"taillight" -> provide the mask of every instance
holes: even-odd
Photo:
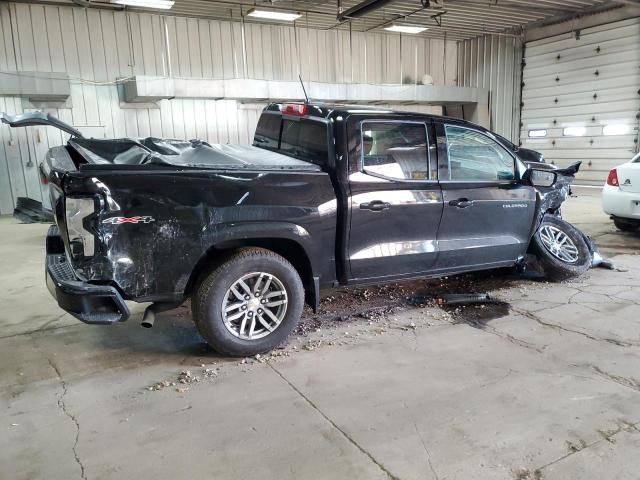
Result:
[[[95,251],[95,239],[93,233],[87,229],[85,222],[89,220],[86,218],[95,214],[95,198],[79,198],[67,197],[65,200],[65,215],[70,253],[74,258],[80,256],[93,256]]]
[[[619,186],[619,182],[617,174],[617,170],[614,168],[609,172],[606,183],[611,186]]]
[[[281,109],[282,114],[287,115],[299,116],[303,116],[308,114],[308,106],[305,104],[283,104]]]

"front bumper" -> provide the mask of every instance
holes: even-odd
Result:
[[[63,242],[58,227],[54,225],[50,227],[47,235],[45,273],[47,287],[62,309],[66,311],[83,322],[90,324],[109,324],[124,321],[129,317],[129,310],[118,290],[112,286],[106,285],[96,285],[80,280],[75,274],[66,256]]]

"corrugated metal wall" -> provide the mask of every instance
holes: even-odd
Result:
[[[490,109],[491,129],[518,144],[519,135],[522,49],[522,39],[515,37],[488,35],[460,42],[458,50],[458,77],[460,86],[488,88],[490,92]]]
[[[524,146],[541,151],[548,161],[564,167],[578,160],[583,161],[577,181],[602,186],[610,169],[630,159],[638,149],[640,118],[640,18],[581,29],[578,36],[573,32],[526,43],[525,58],[521,139]]]
[[[457,42],[426,38],[332,30],[324,31],[286,26],[214,21],[202,19],[119,12],[86,8],[0,2],[0,71],[66,72],[71,78],[71,108],[47,109],[51,113],[80,128],[85,134],[96,137],[155,136],[204,139],[213,143],[246,143],[251,140],[261,105],[242,105],[230,100],[204,100],[178,99],[160,101],[157,108],[142,108],[121,104],[115,80],[133,75],[154,75],[193,78],[246,78],[296,80],[299,71],[306,81],[370,83],[413,83],[429,73],[436,84],[455,85],[457,74]],[[10,213],[18,195],[42,199],[35,165],[50,145],[60,144],[64,139],[55,129],[42,127],[13,130],[0,125],[0,214]],[[0,97],[0,110],[13,114],[34,109],[20,98]]]
[[[93,9],[12,3],[1,5],[0,69],[32,71],[66,71],[72,76],[103,82],[131,75],[161,75],[190,78],[244,78],[296,80],[299,70],[304,79],[324,82],[401,83],[402,77],[409,77],[409,83],[427,73],[433,76],[435,84],[456,84],[456,42],[422,37],[401,37],[397,34],[353,33],[338,29],[324,31],[287,26],[250,23],[242,23]]]

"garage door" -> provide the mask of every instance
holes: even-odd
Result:
[[[576,183],[601,185],[605,181],[608,171],[618,164],[630,159],[638,150],[640,110],[640,18],[590,28],[525,44],[523,79],[521,129],[522,146],[541,151],[549,162],[563,167],[577,160],[584,161]]]

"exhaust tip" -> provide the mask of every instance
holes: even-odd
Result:
[[[154,324],[155,320],[155,313],[151,305],[145,310],[141,324],[142,327],[147,328],[152,328]]]

